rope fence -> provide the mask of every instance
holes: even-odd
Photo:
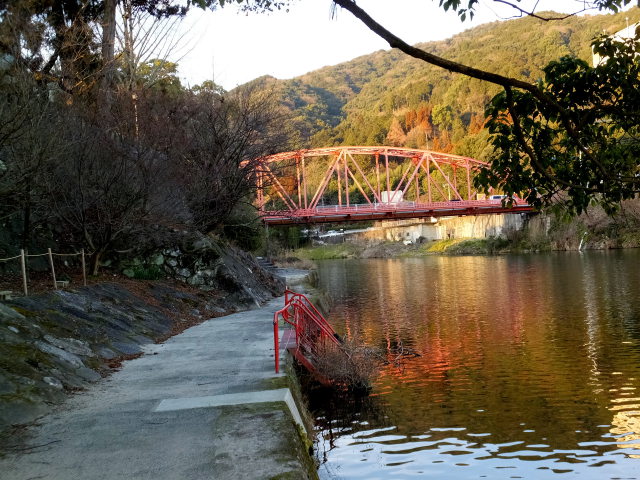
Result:
[[[27,263],[29,258],[44,257],[48,257],[52,278],[53,288],[57,290],[60,286],[67,285],[65,280],[57,280],[54,261],[54,256],[65,257],[75,257],[80,256],[81,258],[83,285],[86,286],[87,284],[85,252],[82,248],[80,252],[72,253],[60,253],[52,252],[51,248],[48,248],[46,253],[34,254],[29,254],[23,249],[20,250],[20,255],[6,258],[0,258],[0,262],[7,262],[19,259],[21,264],[22,284],[24,296],[28,296],[28,290]]]

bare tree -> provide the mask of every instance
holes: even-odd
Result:
[[[150,149],[140,150],[126,132],[126,125],[118,125],[110,129],[105,129],[89,122],[86,116],[70,109],[65,130],[65,140],[70,146],[69,156],[59,162],[53,170],[48,184],[52,213],[59,220],[74,243],[87,246],[92,253],[91,272],[96,275],[104,255],[116,248],[118,244],[127,245],[127,241],[145,229],[151,222],[158,190],[163,177],[156,154]]]
[[[118,7],[118,11],[120,19],[117,26],[116,37],[117,63],[121,69],[121,82],[126,89],[133,91],[139,88],[150,88],[165,75],[164,64],[169,63],[168,58],[172,55],[178,63],[181,58],[180,51],[187,52],[189,47],[184,44],[185,33],[180,34],[177,26],[183,20],[181,16],[158,17],[150,14],[145,10],[136,5],[133,0],[122,0]]]
[[[271,94],[248,87],[223,95],[207,91],[188,95],[183,106],[171,113],[170,124],[181,126],[170,134],[173,141],[168,150],[173,162],[176,177],[181,179],[187,203],[195,226],[205,232],[210,232],[222,226],[238,203],[247,200],[255,188],[255,170],[258,157],[284,149],[290,137],[284,125],[284,112],[276,103]]]
[[[57,133],[61,120],[58,109],[49,98],[51,92],[16,72],[12,76],[5,75],[0,90],[0,221],[11,223],[11,230],[19,230],[21,248],[29,249],[35,228],[46,221],[47,215],[45,181],[53,163],[62,156],[66,148]]]

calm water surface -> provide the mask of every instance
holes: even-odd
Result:
[[[393,479],[416,478],[459,479],[561,478],[602,479],[640,479],[640,251],[488,257],[434,257],[411,259],[326,261],[319,265],[320,284],[335,301],[330,319],[338,332],[360,339],[394,356],[399,348],[412,349],[421,355],[384,367],[368,399],[327,397],[312,394],[310,400],[317,424],[321,479]]]

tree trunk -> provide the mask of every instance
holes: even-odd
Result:
[[[111,97],[110,92],[113,82],[115,67],[114,60],[116,28],[116,9],[118,0],[104,0],[104,10],[102,22],[103,31],[102,34],[102,66],[103,64],[102,79],[100,85],[100,96],[104,102],[103,106],[109,106]]]
[[[25,250],[29,249],[30,244],[31,216],[31,203],[29,199],[24,207],[23,212],[22,239],[21,237],[21,248]]]
[[[91,275],[96,276],[98,273],[101,259],[104,253],[104,249],[99,249],[101,250],[96,250],[93,254],[91,260]]]
[[[65,39],[68,29],[66,23],[66,18],[64,8],[62,2],[54,2],[50,18],[51,23],[55,32],[55,37],[52,42],[52,46],[54,47],[54,51],[49,62],[45,66],[44,72],[47,73],[54,67],[56,58],[60,58],[60,79],[59,83],[63,90],[68,91],[73,83],[72,78],[72,67],[71,69],[72,60],[69,58],[68,49],[65,49]]]

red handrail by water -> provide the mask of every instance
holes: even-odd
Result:
[[[285,291],[285,306],[281,309],[274,313],[273,323],[274,333],[275,361],[275,372],[279,374],[279,355],[280,351],[279,330],[279,322],[280,318],[294,327],[295,335],[295,345],[292,349],[293,356],[309,369],[313,371],[313,365],[310,359],[317,353],[319,347],[325,342],[340,344],[335,332],[331,326],[305,295],[288,290]]]

